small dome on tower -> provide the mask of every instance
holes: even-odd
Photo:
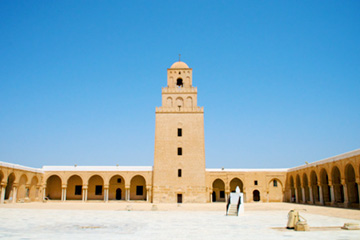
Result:
[[[189,68],[187,64],[183,62],[179,61],[177,62],[176,62],[173,64],[172,64],[171,68],[174,69],[180,69]]]

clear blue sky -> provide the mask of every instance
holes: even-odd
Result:
[[[166,86],[166,71],[181,53],[183,61],[193,68],[193,85],[198,87],[198,103],[205,108],[206,167],[245,168],[293,167],[360,148],[360,1],[0,1],[0,160],[34,167],[45,165],[153,165],[155,114],[155,107],[161,105],[161,88]]]

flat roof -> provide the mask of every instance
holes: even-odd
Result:
[[[38,168],[34,168],[23,166],[18,164],[14,164],[0,161],[0,166],[8,167],[9,168],[23,170],[33,172],[39,173],[43,173],[43,171],[42,170]]]
[[[349,158],[355,156],[360,155],[360,149],[357,149],[355,150],[341,154],[331,157],[320,160],[310,163],[306,164],[296,167],[291,168],[287,171],[294,171],[309,167],[315,166],[331,162],[334,162],[342,159]]]
[[[288,170],[288,168],[270,169],[241,169],[223,168],[207,168],[206,171],[209,172],[287,172]]]
[[[42,169],[44,171],[152,171],[154,167],[150,166],[77,166],[73,165],[75,166],[43,166]]]

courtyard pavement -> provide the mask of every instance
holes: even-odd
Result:
[[[6,204],[0,205],[0,239],[7,239],[151,239],[355,239],[360,240],[360,230],[342,230],[340,227],[349,222],[360,223],[360,210],[354,210],[282,203],[245,203],[245,213],[240,216],[225,216],[225,203],[201,204],[159,204],[155,206],[149,203],[106,203],[50,202],[48,203],[28,203]],[[288,211],[295,208],[308,210],[299,212],[307,221],[310,227],[310,232],[298,232],[286,229]]]

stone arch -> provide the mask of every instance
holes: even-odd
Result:
[[[4,173],[0,170],[0,185],[2,182],[4,177]]]
[[[22,200],[29,197],[29,188],[28,190],[27,185],[28,177],[25,175],[27,174],[22,174],[19,180],[19,184],[18,188],[17,199]]]
[[[69,200],[82,200],[82,192],[83,181],[81,177],[79,175],[75,174],[71,176],[70,176],[67,181],[67,188],[66,199]]]
[[[296,176],[296,183],[297,199],[298,197],[297,202],[303,202],[302,192],[301,183],[300,177],[298,173]]]
[[[166,102],[167,107],[173,107],[173,99],[170,97],[167,98],[167,104]]]
[[[117,174],[113,176],[112,176],[109,181],[109,200],[121,200],[125,199],[125,180],[121,175]]]
[[[57,175],[54,174],[54,175],[49,176],[46,182],[46,197],[51,200],[60,200],[62,196],[62,182],[61,178]]]
[[[296,199],[295,188],[294,180],[293,176],[290,176],[290,202],[296,202]]]
[[[193,101],[192,97],[187,97],[186,100],[186,107],[191,108],[193,107]]]
[[[191,83],[190,78],[191,77],[187,76],[185,82],[185,83],[189,88],[191,85]]]
[[[312,193],[313,202],[316,203],[314,202],[319,202],[320,200],[319,188],[318,183],[318,179],[315,171],[313,170],[312,169],[310,176],[310,181]]]
[[[14,194],[13,187],[16,177],[14,173],[15,172],[11,172],[8,176],[6,189],[5,190],[5,200],[8,200],[13,199]]]
[[[329,178],[327,172],[323,167],[320,172],[320,181],[321,187],[323,198],[323,202],[326,203],[326,202],[330,203],[331,201],[331,192],[329,184]]]
[[[88,200],[100,200],[104,199],[104,181],[102,176],[95,174],[90,177],[88,181]]]
[[[179,108],[179,107],[182,108],[184,107],[184,102],[183,98],[179,97],[176,99],[176,107]]]
[[[283,185],[281,181],[277,178],[272,178],[268,183],[268,201],[271,202],[281,202],[283,199]]]
[[[343,186],[341,182],[341,174],[339,168],[336,166],[335,165],[332,169],[331,174],[331,178],[333,186],[334,192],[334,198],[335,203],[343,203],[344,201],[344,191]]]
[[[212,199],[213,202],[225,202],[225,184],[223,180],[218,178],[219,179],[214,180],[213,184],[212,185],[213,192]]]
[[[33,201],[37,200],[38,196],[38,189],[37,184],[38,186],[39,181],[37,176],[33,176],[30,183],[29,196],[30,200]]]
[[[130,200],[146,200],[146,182],[145,178],[141,175],[137,175],[133,177],[132,178],[130,182]]]
[[[259,202],[261,200],[260,195],[260,191],[256,189],[253,191],[253,201],[255,202]]]
[[[358,184],[357,186],[356,180],[356,176],[355,171],[353,166],[350,163],[345,166],[345,182],[347,187],[348,201],[350,204],[353,203],[359,203]]]
[[[243,183],[240,179],[235,177],[236,178],[233,178],[230,182],[230,192],[235,192],[237,186],[239,186],[240,190],[240,192],[243,192]]]
[[[305,201],[308,202],[310,201],[310,196],[309,185],[308,178],[306,173],[304,173],[302,179],[303,177],[303,184],[305,197]]]

